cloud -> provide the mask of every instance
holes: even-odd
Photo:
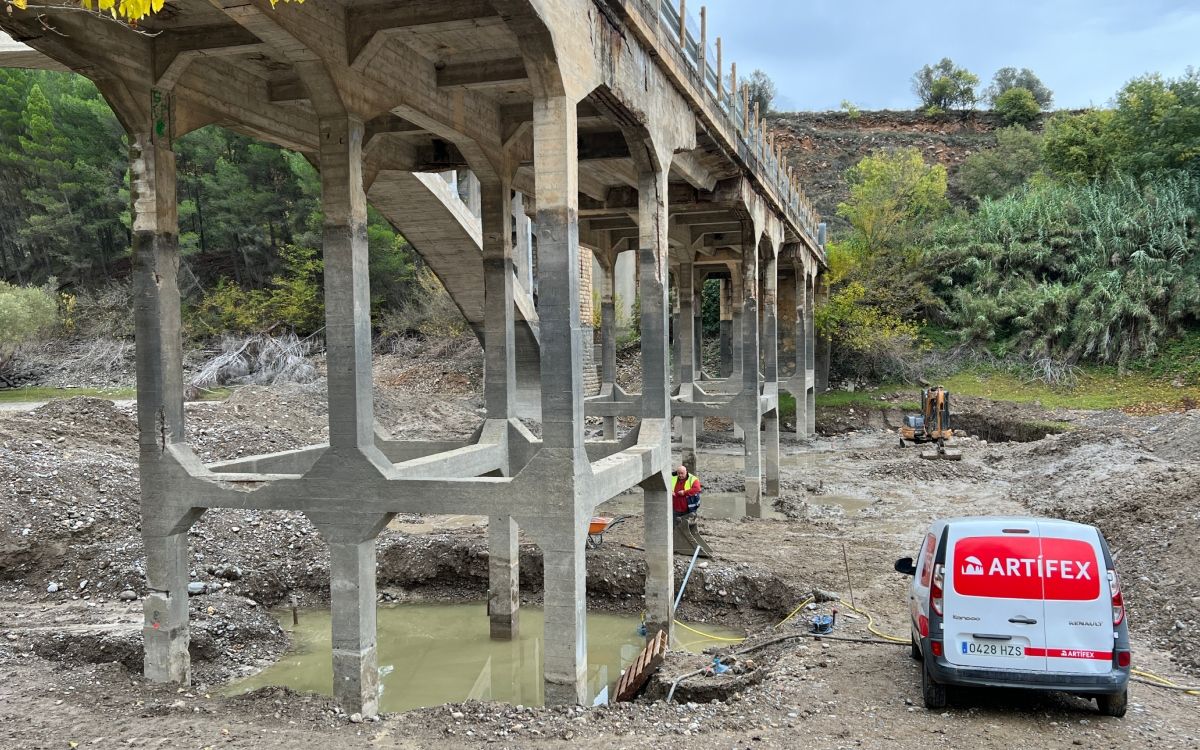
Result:
[[[915,105],[909,82],[916,69],[947,56],[979,75],[984,86],[998,67],[1030,67],[1054,92],[1057,107],[1103,106],[1128,79],[1151,71],[1177,77],[1190,64],[1200,63],[1196,52],[1200,31],[1200,4],[1181,0],[1066,0],[1052,3],[1018,0],[1001,3],[964,0],[931,0],[918,4],[879,0],[714,0],[708,4],[709,37],[722,36],[726,61],[737,61],[740,76],[760,67],[778,83],[780,107],[802,109],[835,109],[846,99],[864,108],[906,109]]]

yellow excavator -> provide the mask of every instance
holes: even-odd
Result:
[[[935,386],[922,390],[921,398],[923,415],[905,415],[904,424],[899,428],[900,445],[903,449],[909,441],[917,445],[931,443],[936,444],[936,453],[922,452],[921,458],[948,460],[961,460],[961,453],[956,451],[947,451],[945,446],[953,437],[950,407],[950,394],[941,386]]]

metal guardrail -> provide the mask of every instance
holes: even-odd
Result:
[[[775,190],[792,220],[816,242],[819,234],[820,217],[769,138],[764,121],[757,109],[751,111],[744,86],[736,77],[736,63],[731,68],[729,86],[725,84],[720,39],[715,48],[708,43],[704,7],[699,23],[687,11],[687,0],[638,0],[644,20],[652,24],[664,47],[673,48],[677,57],[698,84],[707,103],[711,104],[720,119],[724,120],[737,139],[740,155],[759,169],[759,176]]]

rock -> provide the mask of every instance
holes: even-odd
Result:
[[[187,587],[188,595],[201,595],[207,593],[207,587],[205,583],[201,582],[190,582]]]
[[[58,592],[61,588],[60,584],[54,582],[50,582],[47,587],[46,591],[49,593],[54,593]]]
[[[136,592],[130,589],[126,589],[121,592],[117,597],[122,601],[134,601],[138,598]]]
[[[359,713],[352,713],[349,718],[350,723],[359,724],[357,723],[362,723],[363,719],[362,715]]]

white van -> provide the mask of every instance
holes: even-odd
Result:
[[[979,517],[934,521],[915,561],[907,557],[896,562],[896,571],[914,576],[909,596],[912,619],[912,655],[923,662],[922,687],[925,705],[932,710],[945,707],[948,685],[1030,688],[1065,692],[1096,697],[1101,713],[1117,717],[1125,715],[1131,658],[1127,621],[1118,578],[1107,543],[1096,527],[1052,519]]]

